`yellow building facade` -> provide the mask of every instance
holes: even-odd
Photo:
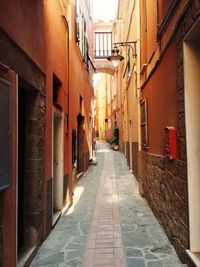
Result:
[[[121,54],[124,58],[115,72],[114,76],[119,90],[121,120],[120,131],[121,132],[120,139],[121,147],[127,159],[127,163],[132,173],[138,178],[138,151],[140,148],[139,136],[140,138],[139,115],[140,89],[140,20],[139,15],[140,5],[139,1],[128,1],[123,0],[119,1],[117,18],[113,26],[113,42],[119,49]]]

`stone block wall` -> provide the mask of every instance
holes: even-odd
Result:
[[[180,160],[171,161],[161,156],[149,154],[141,152],[140,158],[142,159],[142,174],[143,188],[145,196],[149,204],[162,225],[167,233],[169,238],[175,247],[183,261],[186,262],[188,261],[185,251],[189,246],[189,229],[188,206],[187,179],[187,172],[186,165],[184,161]]]
[[[26,136],[25,153],[24,188],[25,204],[24,202],[25,217],[25,221],[24,219],[27,235],[32,235],[32,229],[34,229],[36,233],[37,237],[37,244],[40,244],[43,238],[44,234],[43,224],[44,216],[44,180],[45,156],[45,108],[44,97],[32,91],[26,98],[26,104],[27,108],[26,111],[27,115],[26,128]],[[29,236],[27,241],[29,245]]]

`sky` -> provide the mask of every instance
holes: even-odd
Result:
[[[114,20],[115,16],[115,15],[117,11],[118,0],[93,0],[93,18],[95,19],[99,19],[105,21],[107,21]]]

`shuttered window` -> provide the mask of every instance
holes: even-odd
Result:
[[[141,142],[142,148],[147,148],[148,146],[148,132],[147,115],[147,100],[145,99],[141,101],[140,105],[141,121]]]

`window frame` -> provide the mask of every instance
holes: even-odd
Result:
[[[140,122],[141,138],[141,145],[143,149],[145,149],[149,148],[148,137],[148,119],[147,104],[147,100],[145,97],[144,99],[140,101]],[[144,135],[143,133],[144,131]]]

